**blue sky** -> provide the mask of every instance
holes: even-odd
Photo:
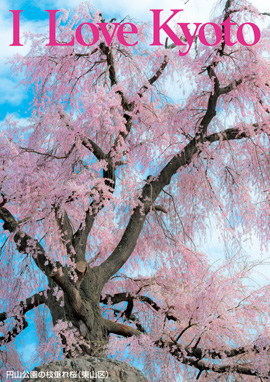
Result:
[[[79,4],[80,0],[47,0],[43,1],[35,0],[1,0],[0,5],[0,37],[1,41],[0,62],[0,122],[9,114],[15,114],[16,117],[22,119],[29,117],[30,113],[29,108],[29,104],[31,100],[31,92],[27,92],[25,88],[19,84],[20,78],[16,77],[11,77],[11,72],[6,63],[9,57],[16,53],[27,54],[28,46],[18,47],[11,47],[8,45],[12,43],[12,13],[8,10],[23,10],[21,17],[21,31],[30,31],[39,33],[48,29],[48,13],[44,10],[51,9],[72,8]],[[122,18],[128,15],[136,20],[151,21],[152,13],[148,10],[153,9],[165,8],[164,15],[169,15],[172,8],[177,9],[184,8],[184,13],[181,21],[200,22],[207,22],[214,11],[212,10],[216,1],[210,0],[166,0],[141,0],[128,2],[127,0],[99,0],[93,1],[93,5],[97,8],[101,9],[104,15],[111,18],[113,17]],[[32,320],[30,317],[29,326],[20,337],[17,341],[19,347],[24,353],[24,362],[31,361],[31,355],[36,345],[36,335],[32,328]],[[212,237],[212,241],[205,249],[209,254],[213,253],[213,260],[217,255],[222,257],[222,248],[218,240]],[[258,6],[263,11],[267,11],[269,7],[265,0],[253,0],[254,5]],[[256,245],[249,251],[257,252],[259,244]],[[264,267],[261,272],[267,273],[270,272]]]

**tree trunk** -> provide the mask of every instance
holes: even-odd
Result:
[[[76,356],[88,355],[95,356],[104,356],[105,348],[108,342],[109,335],[100,309],[100,296],[102,287],[94,272],[89,269],[80,285],[79,292],[83,305],[81,311],[76,311],[72,306],[70,299],[64,291],[63,296],[57,300],[55,295],[51,292],[47,301],[47,305],[50,311],[52,317],[53,325],[56,326],[60,321],[67,324],[67,330],[61,331],[61,338],[63,346],[63,351],[66,357],[69,358]],[[49,278],[49,285],[52,291],[59,286],[53,280]],[[70,341],[73,345],[71,349],[69,345]],[[68,340],[72,337],[72,341]]]

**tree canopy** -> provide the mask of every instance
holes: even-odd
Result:
[[[178,48],[168,40],[163,46],[151,47],[149,25],[138,24],[139,45],[123,46],[114,38],[109,46],[102,39],[94,46],[48,46],[48,36],[27,34],[32,45],[28,55],[11,60],[15,72],[23,72],[23,82],[32,93],[31,118],[22,122],[12,118],[6,119],[0,134],[0,213],[2,237],[0,280],[1,370],[22,367],[13,341],[27,326],[26,313],[34,309],[39,340],[38,357],[43,362],[62,356],[72,357],[84,354],[114,356],[144,363],[144,372],[153,380],[218,381],[241,380],[254,382],[267,380],[270,374],[269,359],[270,334],[269,285],[256,289],[247,283],[251,266],[238,259],[242,239],[255,235],[260,240],[262,251],[267,249],[269,237],[269,188],[270,184],[269,143],[269,67],[270,31],[265,14],[260,14],[248,1],[227,0],[221,13],[213,21],[219,25],[229,18],[238,25],[252,21],[261,26],[261,40],[256,44],[225,44],[224,38],[217,46],[206,46],[197,39],[187,56],[179,57]],[[101,12],[83,3],[71,14],[63,10],[57,22],[57,42],[69,42],[79,22],[106,23]],[[219,265],[211,265],[207,256],[199,251],[196,242],[203,241],[213,222],[236,253]],[[212,42],[214,29],[205,28],[206,39]],[[112,32],[114,20],[108,20],[107,29]],[[176,88],[180,99],[176,100],[172,90]],[[91,38],[84,28],[84,40]],[[236,32],[232,26],[232,40]]]

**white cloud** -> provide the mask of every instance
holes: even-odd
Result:
[[[0,95],[1,93],[0,100],[0,104],[2,104],[8,102],[13,105],[20,105],[20,104],[26,97],[26,90],[21,86],[17,86],[17,82],[13,80],[2,77],[0,77]]]
[[[246,284],[253,286],[257,285],[261,286],[269,284],[270,270],[270,248],[262,250],[260,242],[253,231],[253,233],[250,240],[245,240],[246,238],[242,236],[241,249],[241,253],[238,257],[238,261],[243,266],[248,263],[251,271],[250,274],[250,278],[246,280]],[[224,260],[226,254],[228,258],[232,258],[236,253],[239,248],[237,246],[235,249],[231,240],[228,247],[225,251],[224,233],[220,231],[215,230],[215,223],[213,217],[212,222],[212,226],[206,233],[204,237],[205,242],[202,242],[202,238],[197,238],[196,242],[198,243],[198,250],[204,253],[206,253],[209,259],[210,263],[218,267]],[[228,250],[231,253],[227,253]]]

